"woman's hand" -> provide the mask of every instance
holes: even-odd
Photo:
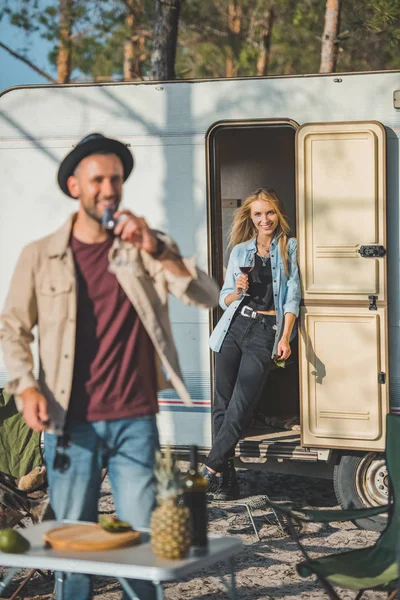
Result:
[[[237,277],[235,284],[236,288],[235,292],[237,297],[241,296],[243,292],[247,292],[249,285],[248,275],[242,274]]]
[[[235,301],[241,300],[244,293],[248,290],[249,284],[248,279],[248,275],[240,274],[235,281],[235,291],[225,296],[224,301],[227,307],[231,305]]]
[[[278,344],[278,348],[277,355],[280,361],[281,360],[285,360],[291,355],[291,351],[289,342],[288,338],[284,337],[282,337]]]

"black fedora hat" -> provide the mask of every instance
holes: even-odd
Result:
[[[63,160],[60,165],[57,178],[59,186],[64,193],[71,197],[67,185],[67,180],[73,173],[80,161],[84,158],[90,155],[103,152],[108,153],[112,153],[118,156],[123,164],[124,174],[124,182],[132,171],[134,162],[132,154],[129,150],[126,145],[114,139],[105,137],[104,135],[98,133],[94,133],[84,137],[76,146]]]

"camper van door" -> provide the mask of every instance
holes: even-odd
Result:
[[[367,450],[383,450],[385,416],[388,411],[387,291],[386,278],[386,185],[385,129],[379,122],[304,124],[296,133],[299,264],[302,276],[304,306],[301,310],[300,361],[301,384],[302,442],[305,446]]]

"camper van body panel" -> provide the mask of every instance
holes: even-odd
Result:
[[[128,143],[135,156],[135,169],[124,187],[124,206],[146,217],[153,227],[168,231],[178,242],[184,255],[196,255],[199,266],[207,270],[213,245],[208,228],[208,198],[206,151],[206,136],[210,128],[219,121],[250,121],[264,119],[288,119],[299,124],[325,122],[377,121],[385,127],[388,140],[388,289],[391,368],[390,382],[392,409],[400,408],[399,228],[399,152],[400,112],[393,107],[393,92],[400,87],[400,73],[376,73],[317,76],[136,84],[45,86],[10,89],[0,97],[0,166],[2,185],[0,252],[0,305],[3,305],[17,257],[26,243],[53,232],[76,208],[74,201],[63,195],[56,185],[57,167],[63,156],[86,134],[97,131]],[[185,408],[173,389],[161,393],[159,422],[162,442],[182,446],[196,443],[205,448],[211,444],[211,417],[210,355],[208,350],[209,316],[207,311],[185,306],[171,300],[171,319],[186,381],[194,402],[193,408]],[[6,378],[4,363],[0,360],[0,386],[4,385]]]

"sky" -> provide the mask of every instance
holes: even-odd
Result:
[[[21,61],[13,57],[0,46],[0,93],[4,90],[13,86],[33,84],[45,84],[49,82]],[[38,34],[33,34],[28,39],[28,49],[27,56],[32,62],[51,76],[56,76],[55,69],[47,59],[47,55],[51,48],[51,44],[47,41],[40,38]],[[26,41],[26,34],[17,28],[10,25],[5,18],[0,22],[0,42],[6,45],[16,52],[21,53]]]

